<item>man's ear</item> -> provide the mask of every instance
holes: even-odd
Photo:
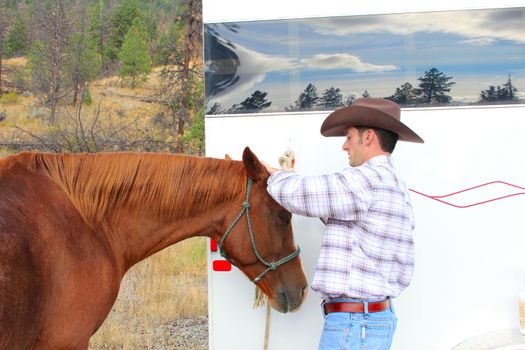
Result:
[[[250,178],[255,182],[266,178],[270,175],[254,153],[250,149],[249,147],[246,147],[243,152],[243,158],[242,156],[244,166],[248,176]]]

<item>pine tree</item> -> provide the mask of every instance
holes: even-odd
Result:
[[[144,30],[139,21],[135,21],[129,30],[125,37],[120,54],[120,58],[122,65],[119,71],[119,76],[123,78],[131,78],[132,83],[130,87],[135,88],[136,80],[145,80],[147,76],[151,71],[148,42],[146,42]]]
[[[219,103],[214,103],[210,108],[207,112],[206,110],[206,115],[211,115],[222,114],[224,113],[224,109],[222,107]]]
[[[267,92],[263,92],[256,90],[252,95],[239,104],[233,105],[229,112],[232,113],[257,113],[270,106],[272,102],[267,100],[266,101]]]
[[[3,62],[5,53],[4,52],[4,46],[5,46],[4,42],[5,34],[7,30],[6,19],[6,13],[4,2],[3,0],[0,0],[0,97],[3,93]]]
[[[126,36],[135,20],[140,14],[139,4],[138,0],[123,0],[118,2],[118,4],[113,12],[111,21],[112,31],[110,36],[108,45],[106,47],[107,57],[114,62],[118,57]]]
[[[447,94],[455,83],[450,81],[453,77],[444,75],[444,73],[435,68],[431,68],[430,70],[425,72],[423,77],[417,78],[420,82],[419,87],[417,90],[417,95],[420,102],[429,104],[434,103],[449,103],[453,98]]]
[[[488,102],[488,103],[492,102],[503,101],[515,101],[519,99],[516,95],[518,90],[512,83],[511,78],[509,73],[507,82],[502,85],[504,86],[496,86],[490,85],[488,89],[481,91],[480,98],[479,102],[483,103],[484,102]]]
[[[319,98],[317,92],[317,88],[310,82],[305,89],[300,95],[298,99],[295,102],[294,110],[307,110],[312,109],[318,104]]]
[[[107,71],[110,69],[112,60],[109,56],[114,57],[117,50],[111,47],[110,34],[110,14],[108,0],[100,0],[95,3],[91,4],[88,9],[89,26],[88,30],[89,44],[95,51],[98,63],[98,66]]]
[[[82,2],[77,5],[76,17],[73,22],[74,30],[70,38],[67,58],[67,62],[72,90],[73,98],[72,96],[73,103],[76,103],[87,83],[93,80],[96,76],[98,69],[96,54],[96,49],[93,41],[89,40],[89,19],[87,6]]]
[[[352,94],[346,99],[345,104],[345,106],[351,106],[356,99],[356,96],[353,94]]]
[[[504,85],[503,83],[503,88],[505,89],[507,93],[506,100],[510,100],[513,101],[518,99],[516,95],[517,89],[512,83],[510,74],[509,73],[507,82]]]
[[[391,100],[396,103],[402,105],[408,105],[413,104],[417,102],[416,94],[417,92],[409,82],[405,82],[401,87],[396,88],[396,92],[391,96],[387,97],[387,99]]]
[[[490,85],[488,89],[481,91],[480,95],[480,99],[479,102],[490,102],[497,101],[498,99],[498,95],[496,89],[496,87],[492,85]],[[499,90],[499,85],[498,88]]]
[[[19,56],[27,54],[29,46],[28,37],[28,33],[26,21],[23,16],[19,13],[17,13],[14,19],[13,25],[8,33],[5,45],[5,53],[6,57],[10,57]]]
[[[343,105],[343,95],[340,89],[339,88],[329,87],[331,88],[325,90],[322,96],[319,101],[320,101],[319,105],[326,108],[335,108],[339,107]]]

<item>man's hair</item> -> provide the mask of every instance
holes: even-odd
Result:
[[[360,136],[368,129],[373,129],[378,138],[381,149],[386,152],[392,153],[397,143],[399,136],[395,133],[391,131],[379,128],[360,126],[355,128],[358,129]]]

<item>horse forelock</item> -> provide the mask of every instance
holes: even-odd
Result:
[[[67,194],[81,215],[90,222],[99,222],[123,208],[159,218],[184,218],[203,211],[221,202],[225,202],[245,191],[246,177],[241,162],[167,154],[135,153],[67,154],[49,154],[35,153],[32,160],[28,165],[28,169],[35,171],[42,170],[56,182]]]

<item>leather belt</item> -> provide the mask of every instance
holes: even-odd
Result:
[[[337,312],[362,313],[365,311],[364,302],[329,302],[324,304],[324,309],[326,314]],[[368,312],[370,313],[381,312],[387,310],[390,306],[390,299],[385,299],[387,300],[376,302],[368,302]]]

